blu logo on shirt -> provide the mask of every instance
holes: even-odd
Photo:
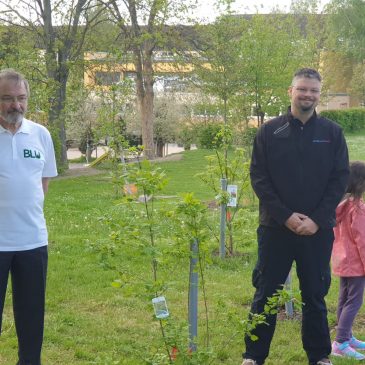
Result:
[[[33,158],[40,159],[41,157],[41,155],[39,151],[33,150],[33,151],[29,149],[24,149],[23,152],[24,154],[24,158]]]

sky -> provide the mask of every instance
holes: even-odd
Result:
[[[281,9],[287,12],[290,8],[291,0],[236,0],[232,8],[238,13],[253,14],[257,12],[262,13],[270,13],[276,5]],[[219,12],[214,4],[218,1],[216,0],[199,0],[198,9],[194,11],[194,15],[208,22],[214,20],[217,15],[219,15]],[[320,12],[323,8],[330,0],[317,0],[319,7]]]
[[[232,9],[237,13],[242,14],[247,13],[245,14],[265,13],[270,13],[275,6],[279,7],[283,12],[287,12],[290,8],[291,0],[230,0],[233,2]],[[216,4],[220,1],[225,1],[223,0],[196,0],[198,4],[196,9],[195,9],[190,12],[190,16],[194,18],[199,20],[200,22],[205,23],[214,21],[216,17],[223,13],[219,11]],[[330,2],[330,0],[316,0],[320,11],[321,11],[326,4]],[[5,9],[4,5],[0,2],[0,12]],[[25,0],[25,4],[27,1]]]

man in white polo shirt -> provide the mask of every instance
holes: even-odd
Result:
[[[18,365],[41,365],[41,351],[43,338],[45,295],[47,264],[47,231],[43,211],[44,196],[48,189],[49,179],[57,175],[54,151],[52,140],[48,130],[42,126],[24,118],[29,95],[29,86],[27,80],[20,74],[13,69],[0,70],[0,231],[0,330],[9,272],[12,280],[13,309],[19,348],[18,352],[19,358]]]

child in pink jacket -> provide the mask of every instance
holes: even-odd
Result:
[[[352,333],[352,326],[355,318],[362,305],[365,283],[365,205],[362,197],[365,191],[365,164],[357,161],[350,164],[350,174],[346,196],[336,209],[336,219],[337,223],[334,229],[335,237],[332,255],[332,268],[333,274],[340,277],[340,286],[337,315],[338,323],[336,337],[332,345],[332,355],[352,358],[356,360],[365,360],[365,355],[356,350],[365,350],[365,342],[357,340]]]

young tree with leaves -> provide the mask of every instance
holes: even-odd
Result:
[[[243,80],[245,80],[245,91],[248,95],[249,104],[254,106],[254,113],[257,118],[258,125],[262,125],[265,114],[271,116],[277,115],[286,108],[288,103],[287,88],[293,72],[302,65],[312,65],[315,60],[313,58],[313,49],[309,40],[300,29],[300,23],[302,18],[292,14],[280,14],[272,13],[267,15],[257,14],[252,17],[247,23],[247,31],[241,36],[240,56],[243,63],[247,64],[246,70],[240,74]]]

